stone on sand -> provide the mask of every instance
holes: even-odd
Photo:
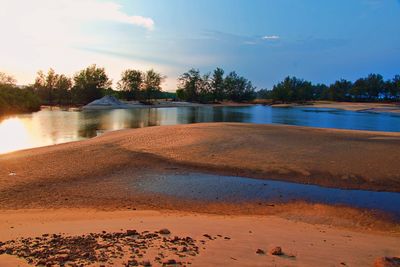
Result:
[[[374,263],[374,267],[400,267],[400,258],[398,257],[379,257],[381,258],[377,258]]]
[[[277,246],[272,248],[269,250],[269,252],[271,255],[279,256],[283,255],[283,252],[281,247]]]

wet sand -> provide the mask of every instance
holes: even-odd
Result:
[[[73,235],[132,229],[155,231],[166,227],[179,236],[189,235],[197,240],[203,238],[202,234],[229,236],[231,241],[219,237],[206,243],[204,252],[188,259],[195,266],[219,265],[248,266],[339,266],[342,262],[350,266],[360,266],[371,265],[375,257],[400,255],[400,225],[381,215],[350,208],[304,203],[293,203],[278,205],[267,203],[229,203],[197,202],[132,190],[128,185],[142,178],[144,174],[188,172],[217,173],[264,179],[276,179],[345,188],[359,188],[400,192],[400,170],[398,166],[400,134],[375,132],[334,130],[287,126],[225,123],[154,127],[113,132],[88,140],[0,155],[0,242],[19,237],[35,237],[44,233]],[[268,251],[271,245],[282,246],[288,257],[255,254],[258,248]],[[16,258],[2,255],[0,261],[4,265]]]

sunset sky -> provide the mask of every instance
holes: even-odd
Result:
[[[386,78],[391,78],[395,74],[400,74],[400,1],[395,0],[162,0],[0,0],[0,71],[14,75],[20,84],[32,83],[38,70],[46,70],[51,67],[60,73],[72,75],[77,71],[93,63],[104,66],[114,82],[118,81],[121,71],[128,68],[144,69],[153,68],[168,76],[164,89],[175,90],[177,76],[192,67],[205,71],[210,71],[219,66],[228,71],[235,70],[250,79],[260,88],[270,87],[288,75],[293,75],[313,81],[329,83],[339,78],[355,79],[373,72],[380,73]]]

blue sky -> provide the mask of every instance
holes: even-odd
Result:
[[[71,75],[88,64],[95,63],[105,67],[114,81],[118,81],[119,75],[124,68],[136,68],[141,69],[154,68],[169,76],[164,86],[167,91],[176,88],[176,78],[183,72],[193,67],[205,72],[221,66],[227,71],[235,70],[250,79],[260,88],[268,88],[288,75],[293,75],[313,81],[329,83],[339,78],[353,79],[373,73],[381,73],[386,79],[400,73],[400,1],[394,0],[195,0],[36,0],[34,6],[25,8],[30,12],[21,16],[21,8],[28,3],[22,0],[0,0],[0,4],[5,7],[0,15],[0,30],[11,31],[12,44],[0,44],[0,71],[14,74],[20,83],[31,83],[37,70],[51,67]],[[32,25],[27,30],[21,17],[28,17],[25,25]],[[5,25],[1,22],[1,17],[9,22]]]

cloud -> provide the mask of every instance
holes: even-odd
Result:
[[[58,24],[62,23],[67,24],[82,24],[90,22],[98,22],[105,21],[117,23],[122,23],[142,27],[148,30],[154,30],[154,22],[151,18],[135,15],[129,15],[123,12],[121,5],[111,1],[85,0],[37,0],[33,1],[17,0],[0,0],[0,4],[2,10],[1,14],[4,20],[7,19],[11,23],[16,20],[22,20],[28,28],[31,23],[36,24],[42,22],[49,23],[48,27],[53,27],[53,23]]]
[[[154,23],[153,19],[146,17],[136,15],[132,16],[128,15],[121,10],[122,8],[120,5],[113,2],[99,2],[95,0],[83,0],[78,1],[68,0],[58,0],[66,6],[72,8],[71,11],[78,9],[84,11],[76,13],[74,16],[78,16],[79,19],[86,20],[101,20],[110,21],[129,24],[142,27],[148,30],[154,30]],[[93,12],[89,12],[92,10]]]
[[[276,40],[280,39],[280,36],[274,35],[266,35],[268,36],[263,36],[262,39],[265,40]]]
[[[112,47],[120,44],[123,36],[116,28],[125,25],[124,34],[138,38],[143,38],[156,27],[152,18],[128,14],[123,10],[122,6],[110,0],[21,0],[0,0],[0,31],[4,37],[0,45],[0,69],[15,75],[20,83],[32,83],[35,73],[40,69],[45,70],[52,67],[59,71],[70,75],[87,65],[95,63],[107,67],[107,70],[116,75],[126,66],[148,66],[157,67],[156,65],[139,59],[137,60],[116,58],[110,55],[101,55],[82,51],[79,47]]]

